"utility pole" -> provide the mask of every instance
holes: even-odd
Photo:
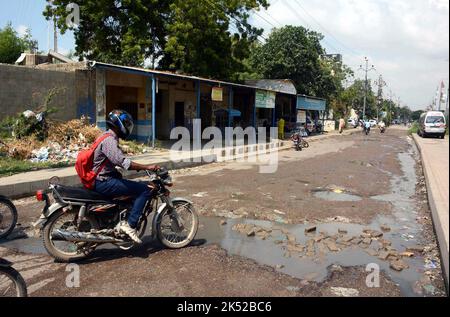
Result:
[[[365,66],[364,68],[362,64],[359,69],[365,71],[365,87],[364,102],[363,117],[363,121],[367,120],[366,119],[366,113],[367,101],[368,83],[368,72],[374,70],[376,70],[373,64],[369,70],[369,61],[367,57],[365,57]]]
[[[54,51],[57,52],[58,52],[58,31],[57,27],[56,18],[54,18]]]
[[[450,88],[448,88],[447,91],[446,101],[446,105],[445,116],[447,116],[448,118],[449,112],[449,100]]]
[[[383,79],[382,75],[380,75],[378,81],[376,81],[376,83],[378,86],[378,93],[377,97],[378,101],[377,110],[377,121],[379,122],[380,120],[379,115],[381,106],[383,102],[383,87],[387,86],[386,85],[386,83]]]

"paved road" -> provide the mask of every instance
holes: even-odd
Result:
[[[187,197],[193,200],[202,216],[199,235],[193,246],[179,251],[161,250],[151,240],[135,251],[126,252],[108,249],[98,250],[91,259],[80,264],[80,288],[66,288],[66,266],[54,263],[46,256],[39,239],[31,238],[0,243],[0,255],[13,260],[24,274],[34,296],[328,296],[442,296],[444,289],[437,246],[433,232],[423,176],[417,162],[418,155],[405,131],[389,130],[385,136],[374,133],[367,137],[361,134],[337,137],[313,143],[311,148],[302,152],[288,151],[280,153],[278,170],[273,174],[260,174],[258,166],[245,163],[221,163],[174,172],[175,184],[174,195]],[[39,216],[39,205],[29,199],[16,201],[20,211],[21,222],[24,226]],[[368,287],[366,281],[368,274],[367,269],[380,269],[380,287]],[[255,236],[248,236],[249,231],[255,231]]]

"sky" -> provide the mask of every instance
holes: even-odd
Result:
[[[438,87],[443,80],[448,88],[449,76],[449,0],[270,0],[271,5],[268,10],[264,10],[254,14],[252,20],[255,25],[265,29],[265,39],[274,27],[281,27],[285,25],[301,25],[322,33],[325,37],[322,43],[329,53],[343,54],[344,62],[354,70],[356,78],[364,78],[364,72],[358,70],[366,56],[376,69],[369,73],[369,78],[374,81],[382,74],[387,85],[384,89],[387,98],[391,89],[396,99],[400,98],[401,104],[409,106],[412,110],[422,109],[429,105],[435,96]],[[29,27],[34,38],[38,41],[40,50],[47,51],[49,47],[53,47],[53,33],[42,14],[46,4],[46,0],[0,0],[0,28],[10,20],[15,28],[21,35]],[[75,46],[73,33],[69,32],[59,36],[58,48],[61,53],[67,53]]]

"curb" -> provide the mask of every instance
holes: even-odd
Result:
[[[425,159],[425,155],[418,139],[419,138],[417,134],[413,134],[412,136],[415,143],[421,155],[423,171],[424,173],[427,189],[427,193],[432,216],[433,223],[437,238],[441,256],[442,268],[443,273],[447,289],[448,292],[449,288],[449,247],[446,241],[446,233],[443,228],[442,224],[442,220],[439,213],[436,201],[435,195],[433,195],[431,183],[430,179],[431,179],[430,163]],[[448,213],[448,211],[443,211]]]

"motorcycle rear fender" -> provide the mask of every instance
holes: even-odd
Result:
[[[67,207],[67,204],[65,204],[58,202],[56,202],[50,206],[45,208],[41,216],[38,221],[33,224],[34,227],[43,227],[48,220],[54,213],[63,208]]]
[[[154,237],[156,236],[157,228],[157,224],[163,211],[167,208],[167,205],[168,204],[164,203],[160,205],[153,219],[152,226],[152,236]],[[172,201],[172,203],[187,203],[185,204],[193,205],[193,202],[188,200],[184,198],[173,198]]]

